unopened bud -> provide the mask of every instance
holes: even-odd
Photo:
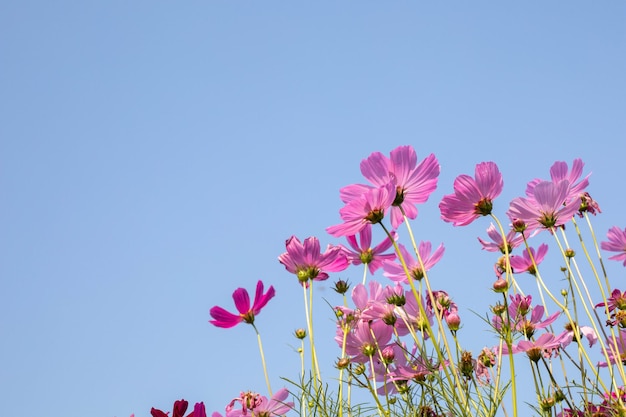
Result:
[[[508,288],[508,283],[505,279],[501,278],[498,278],[493,284],[493,290],[498,293],[502,293],[506,291]]]
[[[572,249],[566,249],[565,252],[565,256],[568,258],[573,258],[575,255],[575,251]]]
[[[458,314],[454,312],[452,312],[447,315],[445,319],[447,324],[450,331],[455,332],[459,329],[461,321],[461,320]]]
[[[302,328],[298,328],[300,329],[295,330],[294,335],[295,333],[296,338],[303,340],[306,336],[306,330]]]
[[[334,289],[337,293],[341,294],[345,294],[348,290],[350,286],[351,285],[347,282],[340,279],[335,283]]]

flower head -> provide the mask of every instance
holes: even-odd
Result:
[[[626,266],[626,228],[622,230],[616,226],[612,226],[609,230],[607,234],[608,241],[601,242],[601,248],[606,251],[617,252],[617,254],[610,257],[608,259],[619,261],[623,261],[623,265]]]
[[[526,230],[545,229],[552,229],[563,225],[572,219],[573,215],[579,210],[580,204],[580,199],[572,200],[570,192],[570,184],[568,180],[562,180],[557,183],[549,181],[543,181],[536,184],[532,189],[532,196],[527,198],[521,197],[515,198],[510,204],[507,214],[512,222],[520,221],[525,224]]]
[[[233,299],[239,314],[234,314],[227,311],[221,307],[215,306],[210,309],[210,315],[214,318],[209,322],[218,327],[225,328],[230,328],[242,322],[250,324],[254,323],[255,316],[259,314],[262,308],[266,305],[269,300],[275,296],[275,290],[271,285],[267,292],[263,293],[264,287],[262,281],[257,282],[254,304],[250,305],[250,298],[248,292],[243,288],[236,289],[233,294]]]
[[[287,270],[297,276],[300,283],[305,286],[308,286],[310,280],[326,280],[329,276],[327,272],[337,272],[346,269],[349,265],[348,260],[342,247],[329,245],[324,253],[321,253],[319,240],[315,237],[309,237],[302,243],[294,235],[286,241],[286,247],[287,251],[278,257],[279,262],[284,265]]]
[[[479,217],[491,214],[494,199],[499,196],[503,188],[503,180],[500,172],[497,166],[494,162],[483,162],[476,165],[474,178],[464,174],[457,177],[454,182],[454,193],[444,196],[439,205],[441,213],[441,217],[444,221],[453,223],[454,226],[463,226],[469,224]]]
[[[356,198],[347,202],[340,210],[340,216],[344,223],[328,227],[326,231],[330,234],[336,237],[353,235],[361,231],[369,225],[380,223],[385,216],[387,211],[392,205],[396,195],[395,187],[391,182],[378,188],[372,188],[367,190],[362,194]]]
[[[478,239],[484,250],[491,252],[500,252],[504,254],[508,252],[510,254],[513,248],[517,247],[522,243],[524,239],[522,235],[517,235],[517,232],[512,228],[508,233],[504,239],[492,222],[487,229],[487,234],[491,240],[491,243],[479,237]]]
[[[553,164],[550,169],[551,182],[557,183],[562,180],[567,180],[570,185],[568,193],[569,194],[568,198],[577,199],[581,197],[585,189],[589,184],[589,174],[584,178],[581,179],[582,173],[584,166],[582,159],[578,158],[573,161],[571,171],[569,171],[567,163],[562,161],[558,161]],[[535,179],[527,184],[526,192],[527,196],[532,197],[534,193],[534,187],[543,180]]]
[[[510,263],[515,273],[527,272],[533,275],[537,274],[536,267],[543,261],[548,250],[548,245],[544,243],[540,245],[536,251],[531,247],[523,251],[522,255],[514,255],[510,257]]]
[[[419,243],[418,251],[423,264],[423,268],[419,261],[414,258],[409,252],[403,244],[398,245],[412,279],[421,280],[427,271],[431,269],[442,257],[445,249],[442,243],[433,253],[431,243],[423,241]],[[384,275],[390,279],[396,282],[408,283],[409,281],[403,266],[397,262],[391,261],[385,261],[383,264]]]
[[[375,152],[361,162],[360,168],[363,175],[375,187],[383,187],[390,183],[394,190],[394,198],[390,209],[391,225],[395,230],[404,220],[403,212],[410,219],[415,219],[418,213],[416,205],[427,201],[431,193],[436,189],[440,168],[437,158],[432,153],[418,164],[417,156],[413,146],[399,146],[390,152],[389,158],[379,152]],[[340,194],[342,201],[347,202],[357,198],[369,189],[374,188],[370,185],[354,184],[340,189]]]
[[[393,240],[387,237],[374,248],[371,247],[372,237],[372,225],[368,225],[359,232],[359,242],[356,235],[347,236],[348,243],[352,250],[346,248],[345,252],[349,260],[353,265],[366,264],[371,274],[374,274],[382,265],[385,260],[392,260],[396,257],[395,253],[383,253],[393,245]],[[392,231],[392,235],[395,240],[396,233]]]
[[[239,397],[232,400],[226,408],[226,417],[264,417],[281,416],[285,414],[293,408],[294,402],[285,402],[289,394],[288,390],[284,388],[275,393],[270,399],[257,393],[251,392],[242,392]]]

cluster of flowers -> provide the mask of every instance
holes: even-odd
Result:
[[[248,391],[227,405],[225,416],[265,417],[283,415],[292,410],[302,415],[355,415],[349,387],[363,387],[374,401],[373,410],[380,415],[445,416],[495,415],[501,411],[519,414],[514,355],[525,352],[533,374],[537,402],[533,407],[540,415],[565,417],[626,415],[626,399],[619,387],[626,384],[626,292],[611,288],[598,248],[617,253],[608,259],[626,262],[626,231],[613,226],[600,246],[594,241],[600,269],[594,266],[575,219],[588,219],[602,211],[588,193],[589,175],[583,176],[584,162],[576,158],[570,169],[565,161],[552,164],[549,180],[535,179],[528,183],[524,196],[512,199],[506,212],[508,226],[506,230],[493,211],[494,201],[503,191],[503,178],[495,162],[477,163],[474,176],[459,175],[454,182],[453,193],[444,196],[439,205],[442,220],[456,226],[465,226],[486,215],[493,219],[486,231],[487,238],[477,238],[483,249],[495,253],[493,290],[500,299],[490,307],[492,317],[487,321],[496,337],[494,345],[485,347],[476,355],[463,348],[457,334],[461,328],[460,310],[447,291],[432,288],[429,272],[443,258],[444,246],[416,240],[409,221],[418,218],[417,205],[426,202],[436,188],[441,166],[433,154],[419,162],[412,146],[399,146],[387,156],[377,151],[361,162],[361,172],[369,184],[350,184],[339,191],[344,206],[339,211],[342,222],[325,230],[335,238],[345,237],[347,245],[329,245],[323,252],[318,237],[301,240],[293,236],[286,241],[286,251],[277,258],[287,271],[295,275],[303,290],[307,328],[296,331],[297,338],[310,340],[306,350],[302,341],[301,356],[307,350],[311,358],[310,381],[305,380],[304,360],[300,383],[291,393],[301,406],[295,407],[285,387],[272,396],[256,317],[276,293],[271,285],[266,292],[262,281],[258,281],[253,303],[246,289],[239,288],[232,294],[237,312],[232,313],[217,305],[210,310],[213,326],[228,328],[247,322],[257,333],[270,399]],[[336,340],[340,353],[335,365],[339,372],[338,393],[329,396],[322,379],[314,341],[312,303],[314,282],[327,280],[331,273],[344,271],[351,265],[363,266],[363,281],[352,288],[350,305],[346,296],[351,285],[340,279],[335,282],[335,291],[343,296],[343,304],[336,307]],[[533,249],[528,242],[545,231],[553,237],[565,264],[561,269],[568,287],[556,295],[543,279],[539,269],[549,250],[545,242]],[[597,284],[600,300],[593,300],[565,234],[565,224],[572,222]],[[533,303],[533,297],[524,293],[515,276],[522,273],[534,276],[542,303]],[[373,246],[373,227],[380,227],[385,237]],[[387,285],[366,278],[380,271],[387,280]],[[411,246],[400,243],[401,226],[405,227]],[[602,360],[592,362],[589,350],[597,347]],[[191,415],[204,417],[204,406],[198,406]],[[551,300],[557,311],[549,315],[546,299]],[[565,329],[559,332],[552,326],[561,318]],[[553,362],[559,360],[563,375],[554,372]],[[566,374],[566,368],[578,373],[578,382]],[[572,345],[575,353],[566,351]]]

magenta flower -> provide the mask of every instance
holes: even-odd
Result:
[[[617,255],[609,257],[610,260],[623,261],[623,265],[626,266],[626,229],[622,230],[616,226],[612,226],[607,233],[608,241],[601,242],[601,248],[606,251],[617,252]]]
[[[513,229],[508,232],[506,236],[506,247],[505,246],[505,241],[500,233],[496,228],[492,222],[487,229],[487,234],[492,241],[489,242],[479,237],[478,239],[484,250],[491,252],[498,252],[505,253],[505,247],[510,255],[512,249],[517,247],[522,244],[524,239],[522,235],[517,235],[517,232]]]
[[[527,272],[533,275],[537,274],[536,267],[542,262],[546,255],[548,250],[548,245],[544,243],[539,246],[536,252],[534,248],[530,247],[526,250],[523,251],[522,255],[514,255],[510,257],[510,263],[514,273],[520,273]]]
[[[226,417],[262,417],[281,416],[293,409],[294,402],[285,402],[289,394],[288,390],[284,388],[275,393],[269,400],[265,397],[257,393],[249,392],[242,392],[238,398],[233,399],[226,408]]]
[[[396,194],[395,186],[391,183],[381,187],[369,189],[362,194],[357,198],[349,201],[340,210],[340,216],[344,223],[328,227],[326,231],[330,234],[336,237],[354,235],[363,230],[368,225],[381,223],[387,211],[391,206],[394,201]]]
[[[362,161],[360,166],[363,176],[367,179],[376,187],[383,187],[390,183],[394,185],[395,195],[390,211],[391,225],[395,230],[404,220],[402,212],[410,219],[415,219],[418,213],[416,205],[427,201],[430,195],[436,188],[440,169],[438,161],[432,153],[418,164],[415,149],[410,146],[399,146],[390,152],[389,159],[380,152],[374,152],[366,159]],[[342,201],[347,202],[353,200],[372,188],[370,185],[354,184],[340,189],[340,194]]]
[[[396,257],[395,253],[384,254],[383,252],[389,249],[393,245],[393,241],[388,236],[375,247],[371,249],[372,233],[372,229],[371,225],[367,225],[359,232],[359,243],[355,235],[347,236],[348,245],[354,250],[344,249],[348,259],[353,265],[366,264],[371,274],[380,268],[385,260],[392,260]],[[392,231],[392,235],[395,240],[396,233]]]
[[[412,279],[417,280],[421,280],[427,271],[431,269],[442,257],[445,249],[442,243],[432,254],[432,243],[423,241],[419,243],[418,251],[424,265],[424,271],[418,260],[415,259],[402,244],[398,245]],[[384,275],[395,282],[400,282],[408,284],[408,278],[402,265],[397,262],[387,261],[383,263]]]
[[[255,316],[259,314],[262,308],[266,305],[269,300],[275,296],[275,291],[272,285],[264,295],[263,293],[264,286],[260,279],[257,284],[254,302],[252,306],[250,304],[250,298],[248,292],[243,288],[239,288],[235,290],[232,297],[239,314],[234,314],[227,311],[221,307],[215,306],[210,309],[210,315],[214,318],[209,322],[218,327],[225,328],[231,328],[242,322],[250,324],[254,323]]]
[[[319,240],[315,237],[306,238],[303,245],[294,235],[286,241],[286,247],[287,251],[278,257],[279,262],[284,265],[287,270],[297,276],[301,284],[308,287],[310,280],[316,280],[320,281],[328,279],[329,276],[327,272],[336,272],[344,270],[348,267],[349,263],[342,247],[329,245],[324,253],[321,253]]]
[[[188,407],[188,401],[182,399],[174,402],[172,414],[172,417],[183,417]],[[168,417],[168,413],[162,411],[153,407],[150,412],[153,417]],[[195,406],[193,411],[185,417],[206,417],[199,414],[196,416],[195,413]]]
[[[503,180],[500,172],[497,166],[494,162],[483,162],[476,165],[474,178],[464,174],[457,177],[454,182],[454,193],[444,196],[439,205],[441,213],[441,217],[444,221],[453,223],[454,226],[464,226],[469,224],[479,217],[491,214],[493,204],[493,200],[502,193],[503,185]]]
[[[572,200],[569,193],[570,185],[569,181],[562,180],[557,183],[547,181],[543,181],[536,184],[532,190],[533,195],[527,198],[519,197],[514,199],[510,204],[507,214],[511,221],[515,223],[523,222],[528,231],[542,228],[549,229],[555,228],[563,225],[572,219],[573,215],[579,210],[580,204],[580,199],[576,200]]]

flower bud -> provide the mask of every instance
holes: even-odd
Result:
[[[497,316],[502,316],[506,311],[506,307],[503,305],[499,303],[493,306],[492,307],[492,312]]]
[[[350,288],[350,284],[347,282],[340,279],[335,283],[334,290],[334,291],[340,294],[345,294],[348,290]]]
[[[575,251],[572,249],[569,248],[565,250],[565,256],[568,258],[573,258],[575,255]]]
[[[295,333],[296,338],[303,340],[306,336],[306,330],[302,328],[298,328],[300,329],[295,330],[294,335]]]
[[[459,316],[456,312],[452,312],[447,315],[445,319],[447,324],[450,331],[455,332],[459,329],[461,321],[460,317]]]
[[[347,368],[350,364],[350,359],[345,357],[340,359],[339,359],[336,364],[336,367],[339,369],[343,369]]]
[[[513,229],[517,232],[521,233],[522,232],[526,229],[526,225],[524,221],[520,219],[515,219],[512,223]]]
[[[508,288],[508,283],[505,279],[501,278],[498,278],[493,284],[493,290],[498,293],[504,293]]]

